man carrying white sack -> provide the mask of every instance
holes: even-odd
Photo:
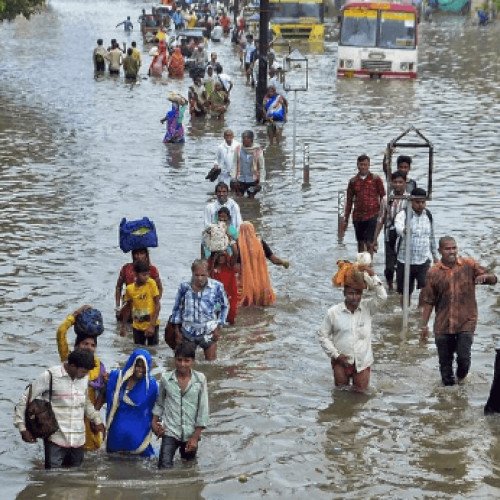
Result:
[[[332,280],[334,285],[343,287],[344,299],[342,303],[333,306],[328,310],[318,333],[319,340],[322,348],[331,359],[335,387],[349,386],[351,378],[354,391],[363,392],[369,387],[371,366],[374,360],[371,343],[372,331],[372,315],[387,300],[387,293],[380,280],[371,269],[369,255],[365,258],[366,253],[358,254],[358,261],[354,264],[343,261],[338,262],[339,270]],[[373,299],[361,299],[364,289],[374,290],[376,295]]]

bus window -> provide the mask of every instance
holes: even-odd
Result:
[[[340,44],[346,46],[369,47],[375,47],[376,43],[377,12],[372,10],[354,9],[348,9],[344,11],[341,29]]]
[[[413,13],[401,12],[382,12],[381,17],[379,43],[380,48],[415,49],[415,17]]]
[[[322,3],[298,3],[290,2],[276,3],[272,2],[272,19],[291,19],[296,20],[297,18],[306,17],[317,19],[323,19],[322,10]]]

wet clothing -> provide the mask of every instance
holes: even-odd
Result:
[[[106,49],[101,45],[99,47],[99,45],[94,49],[93,53],[93,57],[94,67],[95,71],[100,72],[104,72],[105,70],[105,64],[107,53]]]
[[[165,117],[166,119],[166,132],[163,141],[165,143],[185,143],[183,122],[184,114],[186,109],[186,105],[182,105],[180,106],[176,103],[172,103],[172,107],[170,111],[168,111]]]
[[[104,395],[106,390],[106,370],[104,364],[99,360],[98,356],[94,353],[94,361],[95,365],[93,369],[88,372],[88,397],[94,406],[98,397]],[[70,327],[74,325],[75,321],[75,317],[70,313],[58,328],[56,336],[59,355],[62,362],[66,361],[70,351],[67,339],[67,333]],[[99,449],[102,444],[102,437],[101,433],[94,433],[91,429],[89,420],[85,417],[85,442],[84,449],[91,451]]]
[[[129,20],[131,19],[127,19],[117,25],[116,27],[123,25],[124,27],[124,31],[128,32],[129,31],[133,30],[133,23]]]
[[[134,329],[144,331],[150,326],[151,317],[153,316],[155,308],[154,298],[159,296],[159,291],[155,281],[151,278],[148,279],[144,285],[138,285],[134,282],[126,287],[125,302],[131,302],[132,316],[133,321],[132,325]],[[156,325],[159,325],[159,319],[156,320]]]
[[[491,388],[489,397],[484,409],[484,412],[486,415],[496,413],[500,413],[500,349],[496,349],[496,354],[494,368],[494,376]]]
[[[116,48],[112,49],[107,53],[106,58],[109,62],[109,69],[110,73],[119,73],[123,60],[123,54],[120,48],[116,47]]]
[[[84,447],[68,448],[57,445],[47,440],[44,440],[44,447],[45,469],[60,468],[69,468],[78,467],[82,464],[84,457]]]
[[[231,224],[238,230],[242,222],[242,219],[239,205],[232,198],[228,198],[225,204],[221,204],[217,199],[212,202],[207,204],[205,208],[204,215],[204,227],[207,227],[211,224],[217,222],[217,214],[220,208],[227,207],[229,210],[231,218]]]
[[[236,275],[236,271],[233,265],[226,263],[215,266],[210,274],[211,278],[220,282],[223,284],[227,297],[229,305],[229,311],[227,317],[228,324],[234,324],[236,318],[238,306],[238,288]]]
[[[163,54],[159,54],[155,56],[154,56],[151,62],[149,69],[149,76],[160,77],[161,77],[163,73],[164,61],[164,56]]]
[[[235,177],[236,171],[237,154],[240,144],[233,139],[231,145],[228,145],[225,140],[219,144],[216,154],[216,158],[213,165],[220,168],[221,172],[217,178],[217,182],[224,182],[229,188],[231,179]]]
[[[191,369],[191,378],[184,392],[180,390],[175,369],[163,374],[160,380],[158,395],[153,410],[153,414],[160,418],[166,431],[166,435],[182,442],[187,442],[194,432],[196,427],[205,428],[208,424],[209,414],[207,380],[204,374]]]
[[[353,221],[353,225],[355,230],[355,236],[357,241],[363,241],[372,242],[374,239],[377,222],[377,218],[375,217],[370,219],[361,221]]]
[[[271,97],[264,98],[264,107],[266,114],[266,119],[270,119],[276,122],[284,122],[286,117],[285,112],[285,107],[283,102],[283,98],[277,93]]]
[[[48,401],[50,381],[49,369],[52,374],[52,408],[59,426],[58,430],[46,440],[64,448],[82,448],[85,442],[85,430],[84,417],[90,418],[97,426],[102,423],[99,412],[95,410],[87,394],[88,376],[78,379],[72,379],[62,364],[61,364],[44,371],[32,384],[32,399],[40,398]],[[14,423],[20,432],[26,430],[25,419],[28,392],[27,388],[23,393],[20,400],[15,409]]]
[[[426,208],[418,215],[412,208],[411,227],[411,255],[410,265],[422,264],[431,259],[431,258],[438,259],[438,253],[434,233],[434,229],[430,213]],[[401,240],[398,250],[397,255],[398,262],[404,263],[406,252],[406,239],[404,233],[406,222],[406,211],[401,211],[395,216],[394,226],[398,235]]]
[[[471,347],[473,343],[473,333],[463,332],[459,334],[435,335],[435,342],[437,349],[439,360],[440,372],[443,384],[447,386],[455,385],[455,378],[453,372],[453,363],[455,353],[457,360],[457,368],[456,375],[457,379],[464,379],[467,375],[469,371],[471,363]]]
[[[132,47],[132,56],[137,63],[139,68],[142,64],[142,59],[141,52],[136,48]]]
[[[268,259],[268,260],[272,257],[273,253],[273,252],[266,242],[263,240],[261,240],[262,245],[266,259]]]
[[[382,179],[380,177],[369,172],[367,176],[364,178],[358,174],[349,180],[348,184],[345,209],[345,219],[348,220],[352,210],[353,221],[363,221],[373,219],[379,215],[381,201],[385,194],[385,190]]]
[[[453,267],[448,267],[440,261],[428,272],[426,285],[420,295],[420,303],[433,306],[435,310],[434,331],[436,344],[438,352],[441,376],[444,385],[453,385],[455,381],[452,369],[454,354],[457,354],[457,379],[464,379],[470,368],[471,356],[470,352],[477,323],[477,304],[475,294],[475,278],[487,273],[485,269],[472,259],[458,257]]]
[[[346,356],[349,363],[355,365],[357,373],[374,364],[371,341],[372,331],[372,315],[387,298],[387,294],[381,282],[377,281],[375,288],[377,298],[362,299],[357,309],[352,313],[343,302],[332,307],[328,310],[318,333],[319,341],[324,351],[330,358],[335,359],[342,354]]]
[[[181,458],[188,461],[195,459],[196,455],[197,449],[190,452],[186,452],[187,441],[183,442],[172,437],[168,436],[163,436],[159,456],[159,461],[158,466],[160,469],[173,467],[173,460],[176,450],[179,449]]]
[[[428,271],[426,287],[421,292],[420,301],[435,307],[434,334],[458,334],[462,332],[474,332],[476,328],[478,315],[475,291],[475,279],[488,272],[473,259],[458,257],[454,267],[448,267],[440,261]]]
[[[415,284],[418,290],[425,288],[427,275],[430,267],[430,260],[428,260],[421,264],[410,264],[409,285],[409,293],[410,295],[414,292]],[[396,267],[397,291],[401,296],[404,292],[404,272],[405,264],[398,261]]]
[[[139,69],[139,65],[137,61],[133,56],[134,55],[128,55],[124,58],[123,63],[123,67],[125,75],[125,78],[132,80],[132,79],[136,80]]]
[[[237,165],[236,178],[238,182],[251,183],[260,179],[260,174],[264,168],[264,159],[262,150],[259,145],[253,144],[252,146],[246,147],[242,145],[240,146],[237,158]]]
[[[106,398],[107,406],[106,422],[107,428],[107,443],[106,448],[107,452],[126,452],[147,457],[154,455],[154,451],[151,444],[152,436],[151,423],[153,415],[152,411],[158,395],[158,386],[155,378],[151,376],[152,360],[151,354],[146,349],[135,349],[122,369],[112,370],[109,376],[108,386]],[[145,367],[145,374],[143,378],[136,381],[132,388],[128,389],[127,384],[133,375],[136,363],[140,358],[143,362]]]
[[[174,324],[181,325],[181,330],[184,336],[191,340],[194,338],[199,338],[205,335],[210,335],[218,326],[222,327],[226,320],[228,312],[228,303],[223,284],[213,279],[208,279],[206,286],[199,293],[193,290],[190,282],[184,282],[179,286],[173,307],[171,321]]]
[[[182,78],[184,74],[184,69],[185,65],[184,58],[182,55],[180,48],[177,47],[171,55],[168,67],[168,72],[170,77]]]
[[[403,199],[388,199],[387,195],[382,199],[381,207],[378,219],[376,224],[384,224],[384,244],[385,266],[384,273],[388,283],[393,283],[394,275],[397,265],[397,254],[396,247],[398,235],[394,226],[394,219],[399,212],[406,209],[407,201]]]
[[[227,92],[224,90],[214,90],[209,97],[211,108],[210,108],[213,114],[221,115],[226,112],[229,104],[229,98]]]
[[[134,328],[132,330],[134,343],[140,345],[147,345],[149,346],[158,345],[159,341],[159,325],[156,325],[154,331],[153,335],[147,336],[144,330],[138,330]]]
[[[120,280],[127,285],[134,283],[136,278],[136,274],[133,267],[135,265],[132,263],[128,263],[123,265],[120,271],[119,276]],[[149,269],[150,277],[151,278],[156,281],[160,279],[159,272],[155,265],[150,265]]]

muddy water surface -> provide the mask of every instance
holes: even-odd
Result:
[[[90,55],[97,37],[142,43],[139,35],[127,36],[113,26],[130,14],[134,21],[145,3],[128,1],[119,2],[52,0],[47,11],[31,20],[0,25],[0,318],[3,350],[0,355],[1,426],[0,473],[4,482],[3,498],[69,498],[74,499],[197,498],[492,498],[500,495],[500,422],[482,417],[482,408],[489,392],[494,354],[492,335],[498,332],[499,288],[481,287],[478,291],[480,316],[469,382],[464,387],[441,388],[434,344],[418,345],[416,313],[411,315],[411,332],[400,335],[401,315],[394,295],[375,320],[372,386],[367,396],[332,390],[331,369],[314,335],[327,307],[343,298],[329,285],[337,258],[352,258],[355,246],[351,229],[342,247],[336,240],[337,194],[355,171],[355,156],[366,151],[373,158],[373,171],[379,171],[384,144],[414,123],[435,145],[434,200],[430,203],[438,235],[454,234],[463,252],[476,258],[498,273],[497,261],[500,199],[498,174],[500,97],[499,57],[500,33],[498,26],[480,31],[457,18],[442,18],[421,27],[420,76],[416,82],[335,80],[336,45],[328,42],[322,51],[310,51],[310,91],[299,96],[298,141],[311,144],[311,188],[302,190],[300,164],[291,166],[291,123],[286,126],[284,144],[266,149],[267,182],[258,200],[241,202],[243,217],[253,222],[278,255],[291,259],[290,270],[270,269],[278,298],[275,308],[242,310],[236,327],[226,329],[217,363],[197,365],[209,378],[211,423],[201,443],[198,463],[158,474],[154,463],[107,458],[105,453],[88,454],[83,469],[69,473],[42,471],[42,445],[24,445],[12,425],[12,408],[24,386],[47,366],[58,362],[54,333],[60,321],[80,304],[91,303],[103,310],[107,331],[99,340],[99,354],[110,369],[124,362],[133,348],[130,339],[118,338],[113,317],[114,287],[118,270],[126,259],[117,247],[117,227],[121,218],[154,217],[162,246],[151,253],[165,283],[161,319],[167,320],[178,282],[189,275],[189,264],[198,253],[203,207],[213,186],[204,180],[225,127],[231,126],[237,133],[254,126],[252,92],[246,87],[234,52],[227,40],[216,48],[225,70],[236,82],[225,121],[188,124],[186,145],[164,147],[160,121],[166,110],[168,89],[185,91],[189,81],[161,82],[143,79],[133,87],[108,77],[94,81]],[[426,157],[415,154],[414,178],[426,185]],[[171,351],[163,345],[153,351],[158,368],[171,365]],[[376,269],[383,274],[383,255],[376,255]],[[266,146],[265,130],[257,128],[258,140]],[[242,473],[249,479],[243,484],[237,480]],[[150,62],[144,49],[144,66]]]

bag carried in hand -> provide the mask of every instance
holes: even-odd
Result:
[[[213,182],[217,179],[221,172],[221,169],[218,167],[213,166],[211,169],[208,173],[205,178],[206,179],[212,182]]]
[[[31,400],[32,392],[32,388],[31,383],[29,387],[25,419],[25,424],[28,431],[36,438],[47,438],[56,432],[59,428],[51,403],[52,397],[52,374],[49,369],[50,382],[49,387],[49,401],[38,399]]]
[[[148,217],[143,217],[141,220],[127,221],[124,217],[120,223],[119,232],[119,241],[120,249],[125,253],[138,249],[158,246],[158,242],[155,225]]]

